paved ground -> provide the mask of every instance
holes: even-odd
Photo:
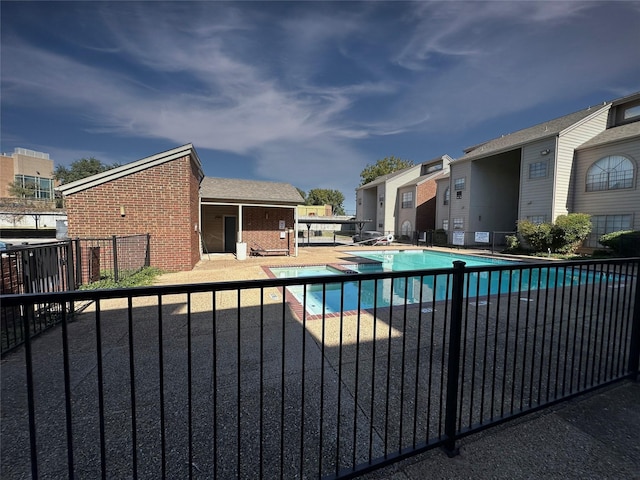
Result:
[[[555,406],[492,429],[468,437],[459,442],[460,455],[450,459],[441,450],[436,449],[365,475],[364,479],[423,479],[427,478],[460,479],[489,478],[608,479],[640,479],[640,382],[625,382]],[[216,281],[220,279],[266,278],[261,265],[294,265],[340,262],[349,259],[350,254],[368,248],[361,246],[320,247],[312,245],[299,248],[299,257],[251,257],[241,264],[231,255],[219,255],[203,261],[191,272],[164,275],[161,281],[170,283],[182,281]],[[486,250],[474,253],[490,254]],[[377,248],[399,248],[393,246]]]
[[[264,392],[257,396],[259,353],[244,346],[253,345],[260,325],[255,294],[243,295],[242,360],[235,354],[239,333],[235,326],[237,298],[233,295],[220,295],[218,301],[217,366],[214,370],[211,358],[211,321],[212,301],[209,294],[192,296],[194,392],[194,434],[197,465],[195,476],[211,479],[211,418],[217,418],[219,455],[226,462],[218,467],[218,478],[234,478],[238,450],[246,463],[243,478],[258,478],[255,459],[259,454],[255,436],[260,411],[266,412],[263,445],[267,454],[282,441],[279,428],[281,415],[294,419],[284,438],[294,446],[284,459],[296,458],[301,441],[297,423],[300,413],[294,399],[299,398],[301,372],[306,373],[307,449],[314,450],[317,436],[316,426],[323,425],[326,435],[336,431],[336,419],[352,415],[353,372],[366,369],[366,350],[360,351],[361,363],[354,362],[353,348],[335,349],[329,345],[335,334],[329,324],[325,350],[319,351],[317,324],[302,330],[298,321],[281,315],[277,295],[266,306],[267,337],[262,343],[265,349]],[[461,455],[451,459],[437,449],[368,474],[369,479],[473,478],[640,478],[640,384],[624,382],[461,440]],[[106,393],[107,467],[113,478],[128,478],[130,461],[128,374],[127,312],[116,301],[102,303],[103,376]],[[85,312],[87,320],[70,323],[71,374],[78,477],[92,478],[99,474],[96,411],[95,310],[92,306]],[[159,311],[154,299],[135,300],[135,327],[139,465],[143,478],[153,478],[159,471],[157,340]],[[166,296],[161,309],[166,320],[164,341],[166,426],[168,433],[168,479],[185,477],[186,343],[184,296]],[[60,354],[52,353],[61,347],[59,334],[53,331],[37,341],[52,348],[41,348],[34,363],[37,379],[36,404],[41,411],[38,424],[43,469],[52,472],[47,478],[65,477],[64,412]],[[352,260],[350,253],[368,248],[344,245],[339,247],[301,246],[298,257],[251,257],[239,263],[232,255],[211,255],[190,272],[164,274],[158,284],[195,283],[268,278],[261,266],[339,263]],[[2,478],[23,478],[28,457],[27,419],[23,412],[25,394],[20,374],[24,359],[16,354],[2,361]],[[340,438],[345,446],[379,420],[360,416],[357,430],[351,420],[343,422]],[[315,386],[321,367],[325,369],[323,400],[324,424],[317,419],[319,393]],[[276,455],[273,464],[266,464],[264,478],[273,478],[279,469]],[[299,466],[286,464],[284,478],[296,478]],[[386,400],[397,402],[395,374]],[[375,427],[374,448],[380,450],[379,424]],[[337,364],[344,368],[343,387],[339,386]],[[335,455],[334,445],[325,445],[327,458]],[[283,353],[282,328],[286,327],[286,357]],[[348,324],[341,327],[346,337],[352,333]],[[307,351],[300,350],[301,339],[306,338]],[[369,412],[365,394],[361,410]],[[246,402],[237,410],[238,395]],[[235,433],[241,417],[242,434]],[[264,398],[262,411],[255,398]],[[335,400],[342,388],[342,404]],[[376,367],[386,370],[383,360]],[[391,432],[397,420],[391,417]],[[242,364],[242,376],[235,367]],[[48,449],[47,438],[55,448]]]
[[[434,450],[362,476],[365,480],[447,479],[640,479],[640,383],[628,381],[578,398],[468,437],[459,442],[460,455],[449,459],[441,450]]]

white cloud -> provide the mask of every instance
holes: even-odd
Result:
[[[226,151],[257,158],[257,176],[276,180],[284,178],[302,188],[344,188],[345,195],[352,193],[363,167],[390,152],[370,159],[359,149],[366,139],[384,136],[389,142],[404,132],[422,132],[426,136],[462,128],[548,102],[607,88],[624,93],[639,70],[638,35],[638,8],[617,2],[615,12],[605,4],[586,2],[367,2],[354,5],[289,3],[270,4],[206,2],[127,2],[97,8],[71,3],[72,7],[91,13],[82,28],[94,34],[82,37],[75,29],[60,32],[70,51],[21,41],[18,33],[3,38],[2,60],[3,105],[51,110],[84,119],[87,132],[133,138],[168,140],[177,144],[192,142],[201,150]],[[592,33],[611,24],[604,39]],[[420,152],[428,156],[446,152]]]

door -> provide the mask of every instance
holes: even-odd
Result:
[[[236,246],[236,240],[237,224],[235,216],[224,216],[224,251],[234,253]]]

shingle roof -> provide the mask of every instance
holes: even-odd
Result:
[[[454,160],[455,162],[492,155],[501,152],[511,150],[531,142],[545,138],[559,135],[562,132],[590,116],[595,114],[606,108],[610,108],[610,103],[597,107],[592,107],[552,120],[497,138],[470,148],[465,150],[466,154],[458,159]]]
[[[93,187],[155,166],[189,155],[196,168],[200,177],[204,177],[199,157],[192,144],[185,144],[185,145],[138,160],[73,182],[55,188],[64,195],[70,195]]]
[[[366,188],[384,183],[388,180],[407,172],[408,170],[416,168],[421,166],[421,164],[417,164],[388,174],[377,177],[376,179],[361,186],[357,187],[356,191],[363,188]]]
[[[640,121],[632,123],[608,129],[602,132],[575,149],[582,149],[629,139],[636,137],[640,137]]]
[[[448,172],[445,172],[441,170],[439,171],[433,172],[416,178],[400,186],[399,188],[403,188],[411,186],[415,186],[429,180],[435,180],[441,177],[448,176]]]
[[[296,205],[304,203],[304,201],[297,189],[292,185],[287,183],[236,179],[231,179],[212,177],[205,177],[201,183],[200,188],[200,195],[203,200],[216,201],[223,201],[237,203],[262,203]]]

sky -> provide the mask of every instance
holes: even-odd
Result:
[[[105,163],[127,163],[193,142],[207,176],[287,182],[305,191],[315,188],[337,189],[344,194],[347,213],[355,213],[355,192],[363,168],[391,155],[418,163],[445,155],[461,157],[464,148],[640,90],[640,1],[468,2],[205,2],[11,2],[0,2],[1,152],[11,153],[16,146],[49,153],[55,164],[68,165],[81,158],[94,157]]]

